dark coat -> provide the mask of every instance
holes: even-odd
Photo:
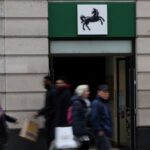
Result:
[[[84,100],[77,96],[74,96],[72,99],[72,106],[73,122],[72,124],[73,128],[73,132],[75,136],[81,136],[88,135],[87,122],[87,116],[86,118],[87,111],[87,107],[85,102],[84,101]]]
[[[45,97],[45,102],[44,106],[38,113],[39,116],[41,116],[41,115],[45,117],[46,121],[46,124],[51,124],[53,122],[54,118],[55,108],[55,104],[56,90],[55,86],[51,85],[47,91]]]
[[[98,134],[99,131],[104,131],[105,135],[110,136],[111,136],[112,132],[112,121],[110,108],[108,102],[107,102],[104,100],[100,98],[96,98],[92,103],[91,121],[92,123],[93,129],[96,134]]]
[[[9,116],[5,114],[1,116],[0,119],[0,145],[6,144],[8,139],[8,130],[7,126],[6,121],[14,123],[16,122],[16,119]]]
[[[67,111],[70,104],[71,94],[71,93],[68,87],[64,87],[60,89],[57,89],[55,101],[55,112],[54,127],[62,127],[67,125],[68,124],[67,119]]]
[[[53,123],[55,118],[55,110],[56,112],[55,108],[56,110],[55,106],[56,94],[56,87],[53,85],[51,85],[47,91],[45,95],[45,103],[43,108],[38,112],[38,116],[44,116],[45,120],[45,132],[46,138],[48,142],[48,143],[53,140],[54,136],[54,127]]]

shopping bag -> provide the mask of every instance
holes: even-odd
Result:
[[[73,148],[77,148],[79,147],[79,143],[78,142],[75,138],[73,134],[73,132],[72,127],[58,127],[56,128],[55,129],[55,137],[54,144],[56,149],[62,149]]]
[[[34,142],[36,142],[38,135],[39,124],[38,124],[36,120],[28,119],[27,118],[24,122],[23,126],[20,133],[20,136]]]

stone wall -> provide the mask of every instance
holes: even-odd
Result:
[[[136,46],[137,74],[137,106],[138,110],[137,123],[138,126],[150,126],[150,8],[150,2],[141,0],[142,1],[137,1],[137,33]]]
[[[137,64],[136,62],[137,76],[137,146],[139,150],[148,150],[150,146],[149,140],[150,128],[150,1],[144,0],[138,0],[137,3],[137,13],[136,11],[137,17],[137,29],[136,48],[136,58]]]
[[[43,77],[47,74],[49,70],[48,63],[48,9],[46,0],[1,0],[0,3],[0,100],[3,106],[7,111],[7,113],[13,116],[18,118],[22,125],[23,119],[30,117],[30,115],[38,109],[42,107],[44,98],[44,90],[42,81]],[[17,128],[21,125],[15,126],[9,126],[12,127]]]

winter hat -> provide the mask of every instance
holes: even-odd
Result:
[[[78,96],[81,96],[84,92],[85,90],[89,89],[89,86],[87,85],[80,85],[76,87],[75,92]]]
[[[98,86],[98,91],[109,91],[109,88],[107,84],[103,84]]]

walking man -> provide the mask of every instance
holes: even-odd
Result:
[[[112,126],[111,113],[109,105],[109,90],[108,85],[104,84],[98,87],[97,96],[95,100],[93,101],[92,106],[92,111],[91,116],[92,124],[95,136],[96,136],[96,141],[97,149],[100,150],[111,150],[111,146],[110,139],[112,132]]]
[[[47,91],[46,90],[45,100],[45,104],[43,108],[35,115],[35,117],[44,116],[45,120],[45,135],[47,147],[48,150],[51,143],[54,138],[54,127],[53,125],[55,113],[55,103],[54,105],[55,101],[56,91],[55,87],[52,83],[52,78],[49,76],[45,76],[43,82],[43,84],[45,88]]]

